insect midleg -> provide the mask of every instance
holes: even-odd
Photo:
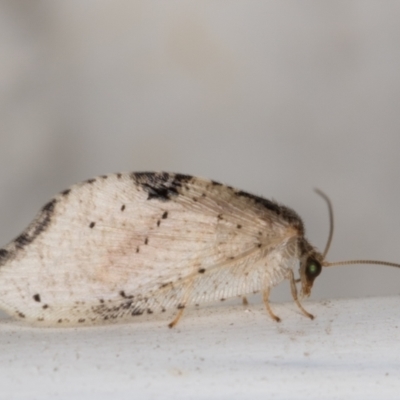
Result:
[[[263,291],[263,300],[267,311],[271,317],[273,319],[277,322],[280,322],[281,320],[278,316],[274,314],[270,306],[269,299],[270,291],[270,287],[266,286],[266,287]]]
[[[314,319],[314,316],[305,310],[298,299],[297,289],[296,285],[296,281],[294,277],[294,274],[292,270],[289,270],[289,277],[291,289],[291,293],[294,300],[297,305],[304,315],[310,318],[310,319]]]

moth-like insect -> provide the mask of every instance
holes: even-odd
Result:
[[[300,304],[296,284],[301,283],[301,296],[309,296],[314,281],[324,267],[347,264],[371,263],[399,267],[395,263],[365,260],[329,263],[325,259],[332,238],[333,218],[331,203],[322,192],[317,191],[328,202],[331,224],[330,234],[324,253],[319,253],[306,239],[302,220],[294,211],[277,203],[213,181],[181,174],[142,172],[104,175],[73,186],[55,197],[43,207],[35,219],[21,235],[0,250],[0,307],[11,315],[29,322],[49,325],[92,324],[125,319],[145,313],[163,312],[169,309],[177,309],[176,316],[169,326],[175,326],[187,306],[261,292],[266,309],[273,320],[280,321],[269,305],[270,289],[285,279],[290,281],[292,297],[300,309],[308,318],[314,318]],[[295,271],[299,264],[299,278],[295,279]]]

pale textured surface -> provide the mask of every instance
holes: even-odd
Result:
[[[6,399],[104,399],[108,398],[129,399],[135,398],[202,399],[316,399],[398,399],[400,388],[400,297],[351,300],[333,300],[320,303],[306,302],[307,309],[318,316],[313,322],[305,318],[290,304],[275,304],[274,308],[284,321],[279,324],[272,322],[260,304],[256,302],[247,310],[240,306],[207,308],[187,313],[176,329],[167,329],[165,320],[154,320],[119,326],[57,330],[22,327],[12,322],[0,322],[0,397]]]

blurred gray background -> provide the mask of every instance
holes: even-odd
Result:
[[[400,156],[400,1],[233,1],[101,1],[0,1],[0,242],[4,245],[23,230],[41,206],[56,193],[78,181],[109,172],[151,170],[167,170],[208,177],[281,202],[295,209],[304,218],[309,240],[322,250],[328,235],[328,215],[326,205],[313,191],[314,186],[321,188],[331,197],[335,212],[336,230],[328,259],[333,261],[359,257],[400,262]],[[352,266],[327,269],[316,282],[312,298],[329,298],[400,294],[400,270],[377,266]],[[288,284],[283,284],[272,293],[275,300],[290,299]]]

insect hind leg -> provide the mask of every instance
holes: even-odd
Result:
[[[178,322],[182,316],[184,311],[185,307],[184,305],[181,305],[179,311],[176,316],[168,325],[169,328],[173,328]]]
[[[192,279],[189,283],[188,281],[187,287],[184,292],[183,298],[182,300],[177,307],[179,311],[178,312],[174,319],[168,324],[169,328],[172,328],[177,325],[182,316],[192,290],[194,279]]]
[[[275,315],[271,308],[269,301],[270,289],[268,286],[263,292],[263,298],[264,304],[268,313],[271,317],[271,318],[277,322],[279,322],[282,320],[276,315]]]

